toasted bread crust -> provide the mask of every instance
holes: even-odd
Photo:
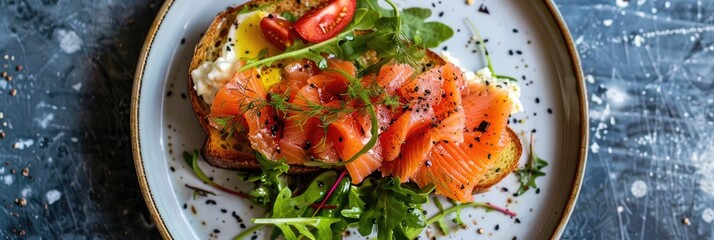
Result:
[[[475,185],[473,192],[476,193],[480,193],[488,191],[491,187],[499,182],[508,175],[515,170],[518,165],[520,157],[522,153],[522,145],[520,140],[515,132],[510,128],[506,128],[509,134],[510,142],[508,146],[503,151],[500,158],[496,160],[493,166],[488,171],[484,179],[482,179],[479,183]]]
[[[231,26],[239,12],[244,8],[248,7],[253,8],[274,0],[254,0],[248,3],[234,7],[229,7],[215,18],[202,38],[195,48],[194,55],[189,68],[188,95],[197,118],[204,131],[208,135],[201,152],[205,160],[215,167],[245,171],[258,170],[260,167],[250,146],[247,136],[236,134],[231,137],[224,137],[220,131],[210,126],[208,119],[210,108],[197,93],[194,88],[194,83],[190,72],[197,68],[205,61],[212,61],[219,57]],[[298,1],[282,1],[266,9],[269,12],[289,12],[296,16],[300,16],[326,2],[328,0],[302,0],[298,6]],[[502,179],[516,167],[519,158],[516,157],[507,169],[502,169],[495,179],[490,178],[477,184],[474,191],[484,191]],[[434,67],[443,65],[447,62],[431,50],[426,55],[420,62],[422,68],[414,72],[421,72]],[[300,165],[290,165],[290,174],[302,174],[314,172],[321,170],[320,168],[307,167]],[[518,155],[520,157],[521,146],[517,136],[509,129],[511,141],[517,143]],[[370,53],[363,57],[369,62],[376,62],[376,54]]]

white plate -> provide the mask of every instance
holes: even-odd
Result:
[[[509,0],[485,2],[490,15],[479,11],[480,3],[466,5],[464,0],[402,1],[399,5],[417,5],[432,9],[432,19],[444,22],[457,30],[456,35],[445,44],[450,52],[461,60],[462,66],[474,70],[485,66],[479,53],[472,53],[476,45],[466,46],[472,35],[464,19],[469,17],[488,41],[487,45],[498,72],[518,78],[523,91],[521,99],[527,111],[512,116],[524,122],[510,125],[521,135],[525,148],[529,143],[527,137],[533,129],[537,129],[535,146],[536,152],[551,164],[545,169],[547,176],[538,179],[539,194],[532,190],[519,197],[511,196],[518,187],[516,176],[512,174],[487,193],[475,195],[476,200],[506,207],[519,215],[515,219],[496,212],[486,212],[482,209],[468,209],[462,215],[469,229],[458,229],[454,226],[450,237],[459,239],[488,238],[506,239],[557,238],[562,232],[576,200],[585,166],[585,149],[587,142],[586,101],[582,75],[571,37],[553,3],[549,1],[529,1]],[[146,40],[136,73],[131,112],[132,138],[135,162],[144,197],[160,232],[164,237],[182,239],[231,238],[243,230],[237,216],[249,228],[251,216],[259,216],[262,210],[239,198],[222,193],[201,183],[181,159],[181,152],[200,148],[205,137],[186,98],[188,67],[195,45],[215,15],[227,7],[245,2],[234,0],[211,0],[197,5],[196,1],[180,0],[167,0],[161,10]],[[234,172],[215,169],[201,162],[205,171],[219,183],[244,189]],[[218,196],[192,198],[192,192],[185,183],[216,191]],[[434,225],[425,230],[424,236],[443,236]],[[432,206],[428,208],[430,214],[436,213]],[[520,164],[525,164],[525,151]],[[483,229],[484,233],[480,236],[477,229]],[[359,236],[352,230],[352,237]]]

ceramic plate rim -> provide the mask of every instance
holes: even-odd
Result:
[[[141,88],[147,61],[158,31],[169,10],[176,0],[167,0],[162,6],[150,28],[142,48],[135,73],[131,99],[130,115],[131,137],[131,143],[135,167],[141,191],[152,219],[163,239],[173,239],[153,197],[148,181],[142,157],[139,135],[139,109]],[[582,68],[578,54],[572,37],[558,9],[552,0],[543,0],[561,35],[566,45],[575,77],[580,110],[580,129],[581,139],[577,167],[569,197],[556,228],[551,235],[551,239],[559,238],[563,232],[576,203],[584,176],[587,159],[587,146],[589,137],[588,106]]]

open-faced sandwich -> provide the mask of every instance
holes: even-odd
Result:
[[[454,31],[443,23],[423,21],[430,15],[429,9],[413,8],[400,10],[390,0],[384,1],[391,9],[382,8],[377,0],[285,0],[281,1],[256,0],[240,6],[229,8],[217,16],[197,46],[190,68],[189,95],[198,119],[208,136],[200,154],[213,166],[247,172],[244,180],[255,182],[256,188],[242,196],[266,207],[269,217],[252,220],[257,226],[272,225],[287,239],[303,237],[321,239],[338,237],[347,226],[356,226],[363,235],[371,234],[375,225],[379,239],[402,237],[411,239],[417,236],[428,222],[421,208],[432,192],[463,203],[473,201],[473,193],[485,191],[515,169],[522,152],[520,140],[507,124],[509,115],[520,110],[518,86],[506,79],[501,79],[486,68],[475,73],[459,68],[457,60],[443,58],[429,50],[452,36]]]

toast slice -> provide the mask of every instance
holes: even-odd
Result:
[[[515,170],[518,165],[523,150],[521,142],[516,133],[511,128],[507,128],[511,142],[503,149],[499,158],[495,160],[491,168],[487,171],[486,176],[475,185],[473,192],[476,193],[482,193],[487,191],[494,185],[499,182],[509,174]]]
[[[211,165],[222,168],[247,171],[260,169],[247,137],[243,134],[234,134],[227,138],[218,130],[210,126],[208,119],[210,108],[197,93],[194,89],[194,83],[190,73],[205,61],[213,61],[220,56],[224,44],[231,25],[240,11],[245,8],[252,8],[274,1],[270,0],[254,0],[248,3],[235,7],[229,7],[215,18],[196,47],[189,69],[188,95],[199,122],[207,136],[201,152],[205,160]],[[475,191],[484,191],[499,181],[515,169],[521,154],[522,149],[519,138],[509,129],[511,144],[505,149],[503,153],[487,176],[480,183],[475,186]],[[295,16],[301,16],[329,0],[303,0],[301,1],[281,1],[264,9],[264,11],[279,13],[289,12]],[[415,69],[419,72],[424,71],[447,63],[440,56],[428,50],[426,55],[421,61],[421,69]],[[297,165],[290,165],[290,174],[302,174],[318,171],[321,169]],[[373,63],[377,61],[375,53],[367,53],[360,60],[364,62]]]

